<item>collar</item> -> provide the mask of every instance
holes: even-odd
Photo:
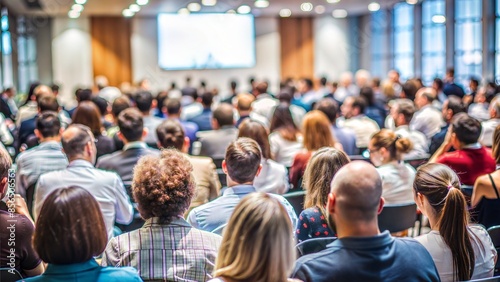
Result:
[[[38,148],[51,148],[61,150],[62,148],[62,146],[60,142],[54,141],[45,141],[47,142],[43,142],[38,145]]]
[[[225,189],[222,195],[224,196],[229,195],[243,195],[251,193],[256,191],[255,187],[252,185],[237,185],[235,186],[229,187]]]
[[[400,125],[402,126],[398,126],[394,131],[402,130],[406,131],[410,131],[409,126],[407,125]]]
[[[79,167],[94,168],[94,167],[91,163],[86,160],[80,159],[76,159],[78,160],[71,161],[68,166],[68,168],[75,167]]]
[[[168,224],[169,226],[173,225],[185,227],[191,227],[191,226],[186,220],[181,217],[176,217]],[[148,219],[147,219],[144,224],[143,227],[150,227],[159,225],[163,225],[159,223],[159,218],[157,217],[153,217]]]
[[[234,129],[234,125],[225,125],[219,128],[221,129],[218,130],[230,129]]]
[[[364,250],[380,248],[390,244],[395,240],[390,234],[388,230],[386,230],[378,235],[371,237],[348,237],[340,238],[329,244],[327,247],[331,247],[344,248],[358,250]]]
[[[209,113],[212,112],[211,108],[204,108],[202,112],[204,113],[208,113],[207,112]]]
[[[85,262],[64,265],[52,264],[48,264],[47,268],[44,273],[44,274],[48,275],[72,273],[84,272],[87,271],[100,267],[96,261],[94,260],[96,259],[92,259]]]
[[[124,145],[123,150],[124,151],[129,150],[127,149],[132,149],[147,148],[147,144],[145,142],[141,141],[133,141],[135,142],[130,142]]]
[[[462,149],[481,149],[482,147],[482,146],[479,142],[475,142],[477,143],[470,144],[462,147]]]
[[[262,94],[258,94],[260,95],[256,96],[256,100],[258,100],[266,98],[271,98],[271,97],[268,93],[264,93]]]

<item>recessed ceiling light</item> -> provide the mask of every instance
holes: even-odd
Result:
[[[418,2],[418,0],[406,0],[407,3],[413,5],[417,4]]]
[[[129,7],[129,11],[130,10],[135,13],[140,11],[140,9],[141,9],[139,5],[135,4],[131,4]]]
[[[149,0],[138,0],[135,2],[139,5],[147,5],[149,2]]]
[[[215,6],[217,2],[216,0],[202,0],[201,3],[202,1],[202,5],[207,6]]]
[[[433,23],[442,24],[446,22],[446,17],[443,15],[433,15],[432,17],[432,21]]]
[[[260,8],[265,8],[269,6],[269,1],[267,0],[256,0],[254,4],[255,7]]]
[[[226,13],[231,14],[236,14],[236,11],[233,9],[228,10]]]
[[[305,12],[309,12],[313,10],[313,4],[309,2],[305,2],[300,5],[300,9]]]
[[[251,12],[251,7],[247,5],[240,5],[242,6],[238,7],[237,12],[241,14],[247,14]]]
[[[83,5],[79,4],[76,4],[72,5],[71,11],[72,10],[73,10],[79,13],[83,11],[84,8]]]
[[[328,3],[332,3],[331,4],[340,2],[340,0],[327,0]]]
[[[317,14],[323,14],[325,11],[326,10],[324,6],[322,5],[317,5],[314,9]]]
[[[123,16],[126,17],[132,17],[134,14],[134,12],[129,9],[124,9],[122,13]]]
[[[198,3],[194,2],[192,3],[191,3],[187,5],[187,9],[192,12],[197,12],[201,10],[201,5]]]
[[[332,12],[332,16],[335,18],[346,18],[348,14],[348,12],[344,9],[337,9]]]
[[[86,3],[88,1],[86,0],[75,0],[76,5],[77,4],[81,4],[82,5]]]
[[[68,16],[71,18],[75,19],[79,17],[80,15],[80,13],[74,10],[70,10],[68,13]]]
[[[372,12],[374,12],[380,10],[380,4],[376,2],[373,2],[368,5],[368,10]]]
[[[186,8],[182,8],[178,10],[178,14],[182,14],[185,15],[190,14],[190,11]]]
[[[279,13],[280,17],[290,17],[292,13],[290,9],[281,9]]]

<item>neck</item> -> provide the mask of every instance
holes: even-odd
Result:
[[[227,175],[226,174],[227,181],[227,185],[228,187],[232,187],[240,185],[253,185],[253,181],[243,183],[239,183],[234,181]]]
[[[369,222],[357,222],[338,220],[336,220],[337,236],[338,238],[349,237],[370,237],[377,236],[380,232],[377,220],[373,220]]]
[[[250,111],[240,111],[239,113],[240,117],[249,116],[250,115]]]
[[[53,136],[55,137],[50,137],[42,138],[40,139],[40,143],[50,142],[51,141],[60,142],[60,136]]]
[[[92,163],[92,161],[88,158],[84,156],[80,155],[79,156],[75,156],[68,159],[69,160],[69,164],[70,163],[77,160],[81,160],[86,161]]]
[[[179,119],[180,118],[180,114],[168,114],[168,118],[175,119]]]
[[[142,112],[142,116],[145,117],[151,116],[150,115],[150,111],[145,111],[147,112]]]

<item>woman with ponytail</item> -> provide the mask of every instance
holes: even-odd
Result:
[[[373,135],[369,143],[368,148],[370,152],[370,159],[374,166],[376,166],[382,180],[383,189],[382,194],[386,204],[397,204],[413,202],[412,184],[416,173],[414,168],[408,164],[402,163],[403,155],[411,151],[413,146],[410,140],[397,135],[392,131],[387,129],[383,129]]]
[[[428,217],[431,229],[429,233],[416,238],[429,251],[435,263],[442,281],[462,281],[489,277],[493,276],[496,257],[496,251],[487,232],[481,225],[469,225],[469,216],[465,198],[461,191],[459,178],[453,170],[443,164],[425,164],[418,169],[413,186],[415,199],[417,205],[424,215]]]

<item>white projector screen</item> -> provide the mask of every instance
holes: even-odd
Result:
[[[191,14],[187,15],[171,14],[159,14],[158,19],[158,55],[160,68],[170,70],[203,69],[238,68],[246,68],[255,66],[255,36],[254,19],[252,15],[225,14]]]

